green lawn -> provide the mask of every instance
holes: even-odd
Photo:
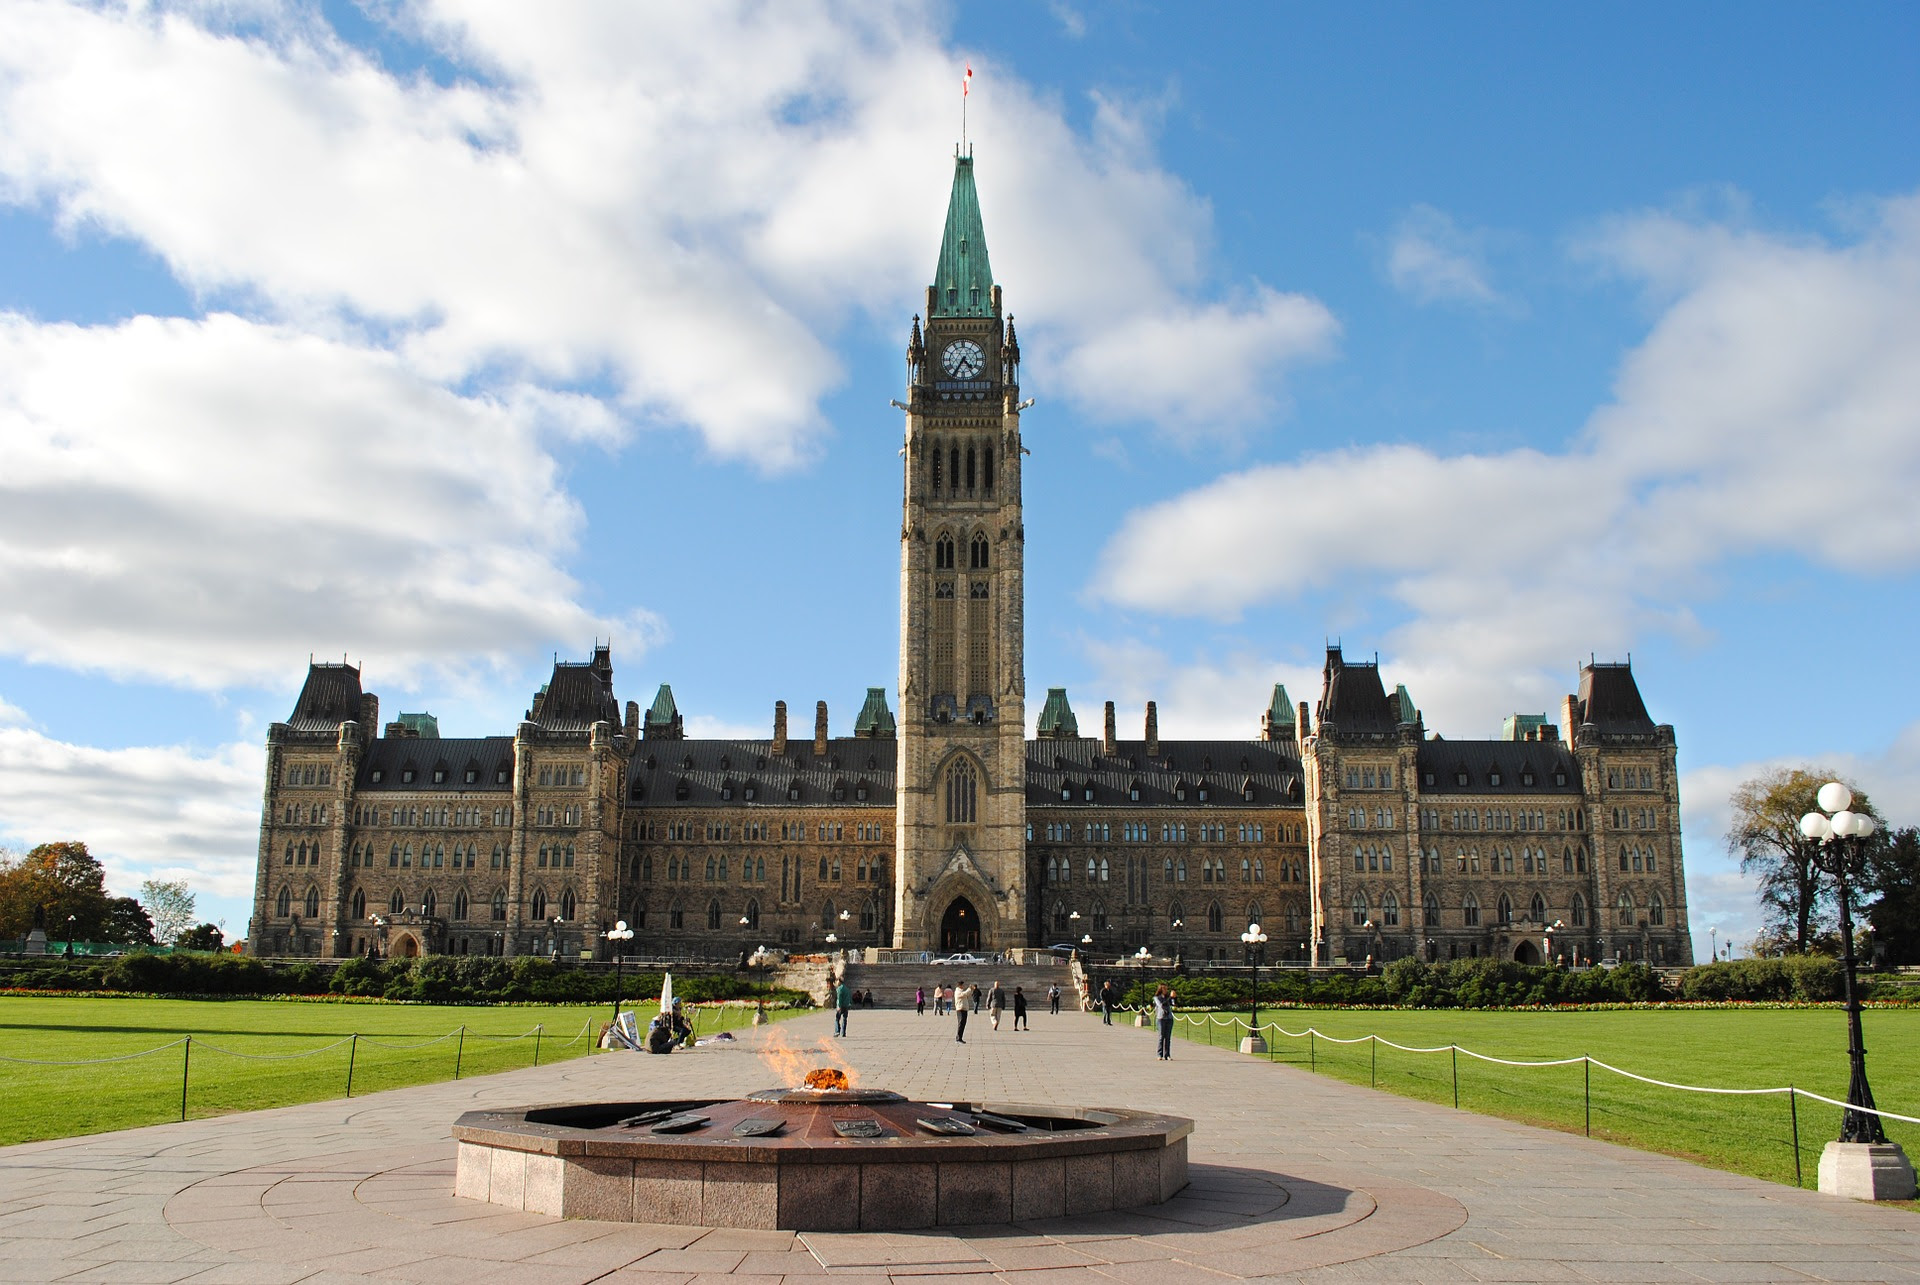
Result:
[[[1848,1077],[1845,1016],[1840,1010],[1668,1010],[1567,1012],[1264,1010],[1261,1024],[1349,1039],[1371,1035],[1413,1048],[1455,1044],[1487,1055],[1517,1060],[1552,1060],[1585,1054],[1628,1071],[1676,1083],[1727,1088],[1796,1086],[1844,1100]],[[1794,1183],[1793,1122],[1787,1095],[1739,1097],[1679,1092],[1638,1083],[1594,1067],[1591,1074],[1591,1136],[1696,1160],[1709,1165],[1780,1182]],[[1586,1129],[1587,1096],[1582,1065],[1532,1069],[1491,1065],[1462,1055],[1457,1058],[1460,1108],[1576,1132]],[[1337,1044],[1328,1039],[1289,1039],[1269,1030],[1270,1059],[1424,1100],[1453,1104],[1455,1059],[1448,1054],[1408,1054],[1379,1043]],[[1920,1011],[1870,1010],[1863,1018],[1870,1078],[1878,1106],[1920,1118]],[[1803,1185],[1813,1186],[1820,1149],[1838,1134],[1840,1110],[1800,1098],[1797,1107]],[[1244,1031],[1182,1022],[1178,1029],[1188,1039],[1232,1045]],[[1887,1135],[1920,1156],[1920,1126],[1888,1122]]]
[[[76,1135],[180,1119],[184,1061],[189,1117],[342,1097],[351,1062],[353,1095],[453,1078],[498,1072],[561,1060],[593,1052],[612,1005],[496,1007],[0,996],[0,1058],[60,1062],[125,1057],[105,1064],[62,1066],[0,1060],[0,1092],[10,1109],[0,1115],[0,1144]],[[750,1021],[750,1009],[696,1009],[701,1034]],[[643,1026],[657,1006],[649,1003],[630,1005]],[[180,1040],[192,1038],[190,1059]]]

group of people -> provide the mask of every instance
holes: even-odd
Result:
[[[1157,1054],[1160,1060],[1171,1060],[1171,1046],[1178,994],[1165,983],[1159,983],[1148,1005],[1148,1011],[1160,1037]],[[1121,1006],[1122,997],[1119,989],[1110,978],[1102,984],[1097,997],[1097,1006],[1101,1012],[1103,1024],[1111,1025],[1113,1009]]]
[[[694,1031],[683,1010],[682,1001],[675,999],[669,1009],[656,1013],[649,1023],[644,1043],[648,1053],[665,1054],[677,1047],[691,1047],[694,1041]]]

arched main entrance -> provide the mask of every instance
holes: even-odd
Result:
[[[1514,953],[1514,962],[1529,965],[1539,965],[1542,961],[1540,951],[1530,939],[1523,939],[1516,947]]]
[[[980,922],[978,912],[970,901],[964,897],[957,897],[947,908],[942,917],[940,932],[940,949],[944,952],[968,951],[977,950],[981,943]]]
[[[410,934],[402,934],[395,938],[391,952],[394,957],[405,958],[417,957],[421,953],[418,941]]]

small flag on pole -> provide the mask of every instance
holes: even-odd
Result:
[[[969,62],[966,66],[962,84],[963,97],[968,96],[970,91],[970,82],[972,74]]]

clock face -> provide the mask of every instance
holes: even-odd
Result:
[[[942,356],[942,368],[951,376],[961,379],[973,379],[985,369],[985,355],[980,345],[975,341],[963,339],[953,342],[946,347]]]

